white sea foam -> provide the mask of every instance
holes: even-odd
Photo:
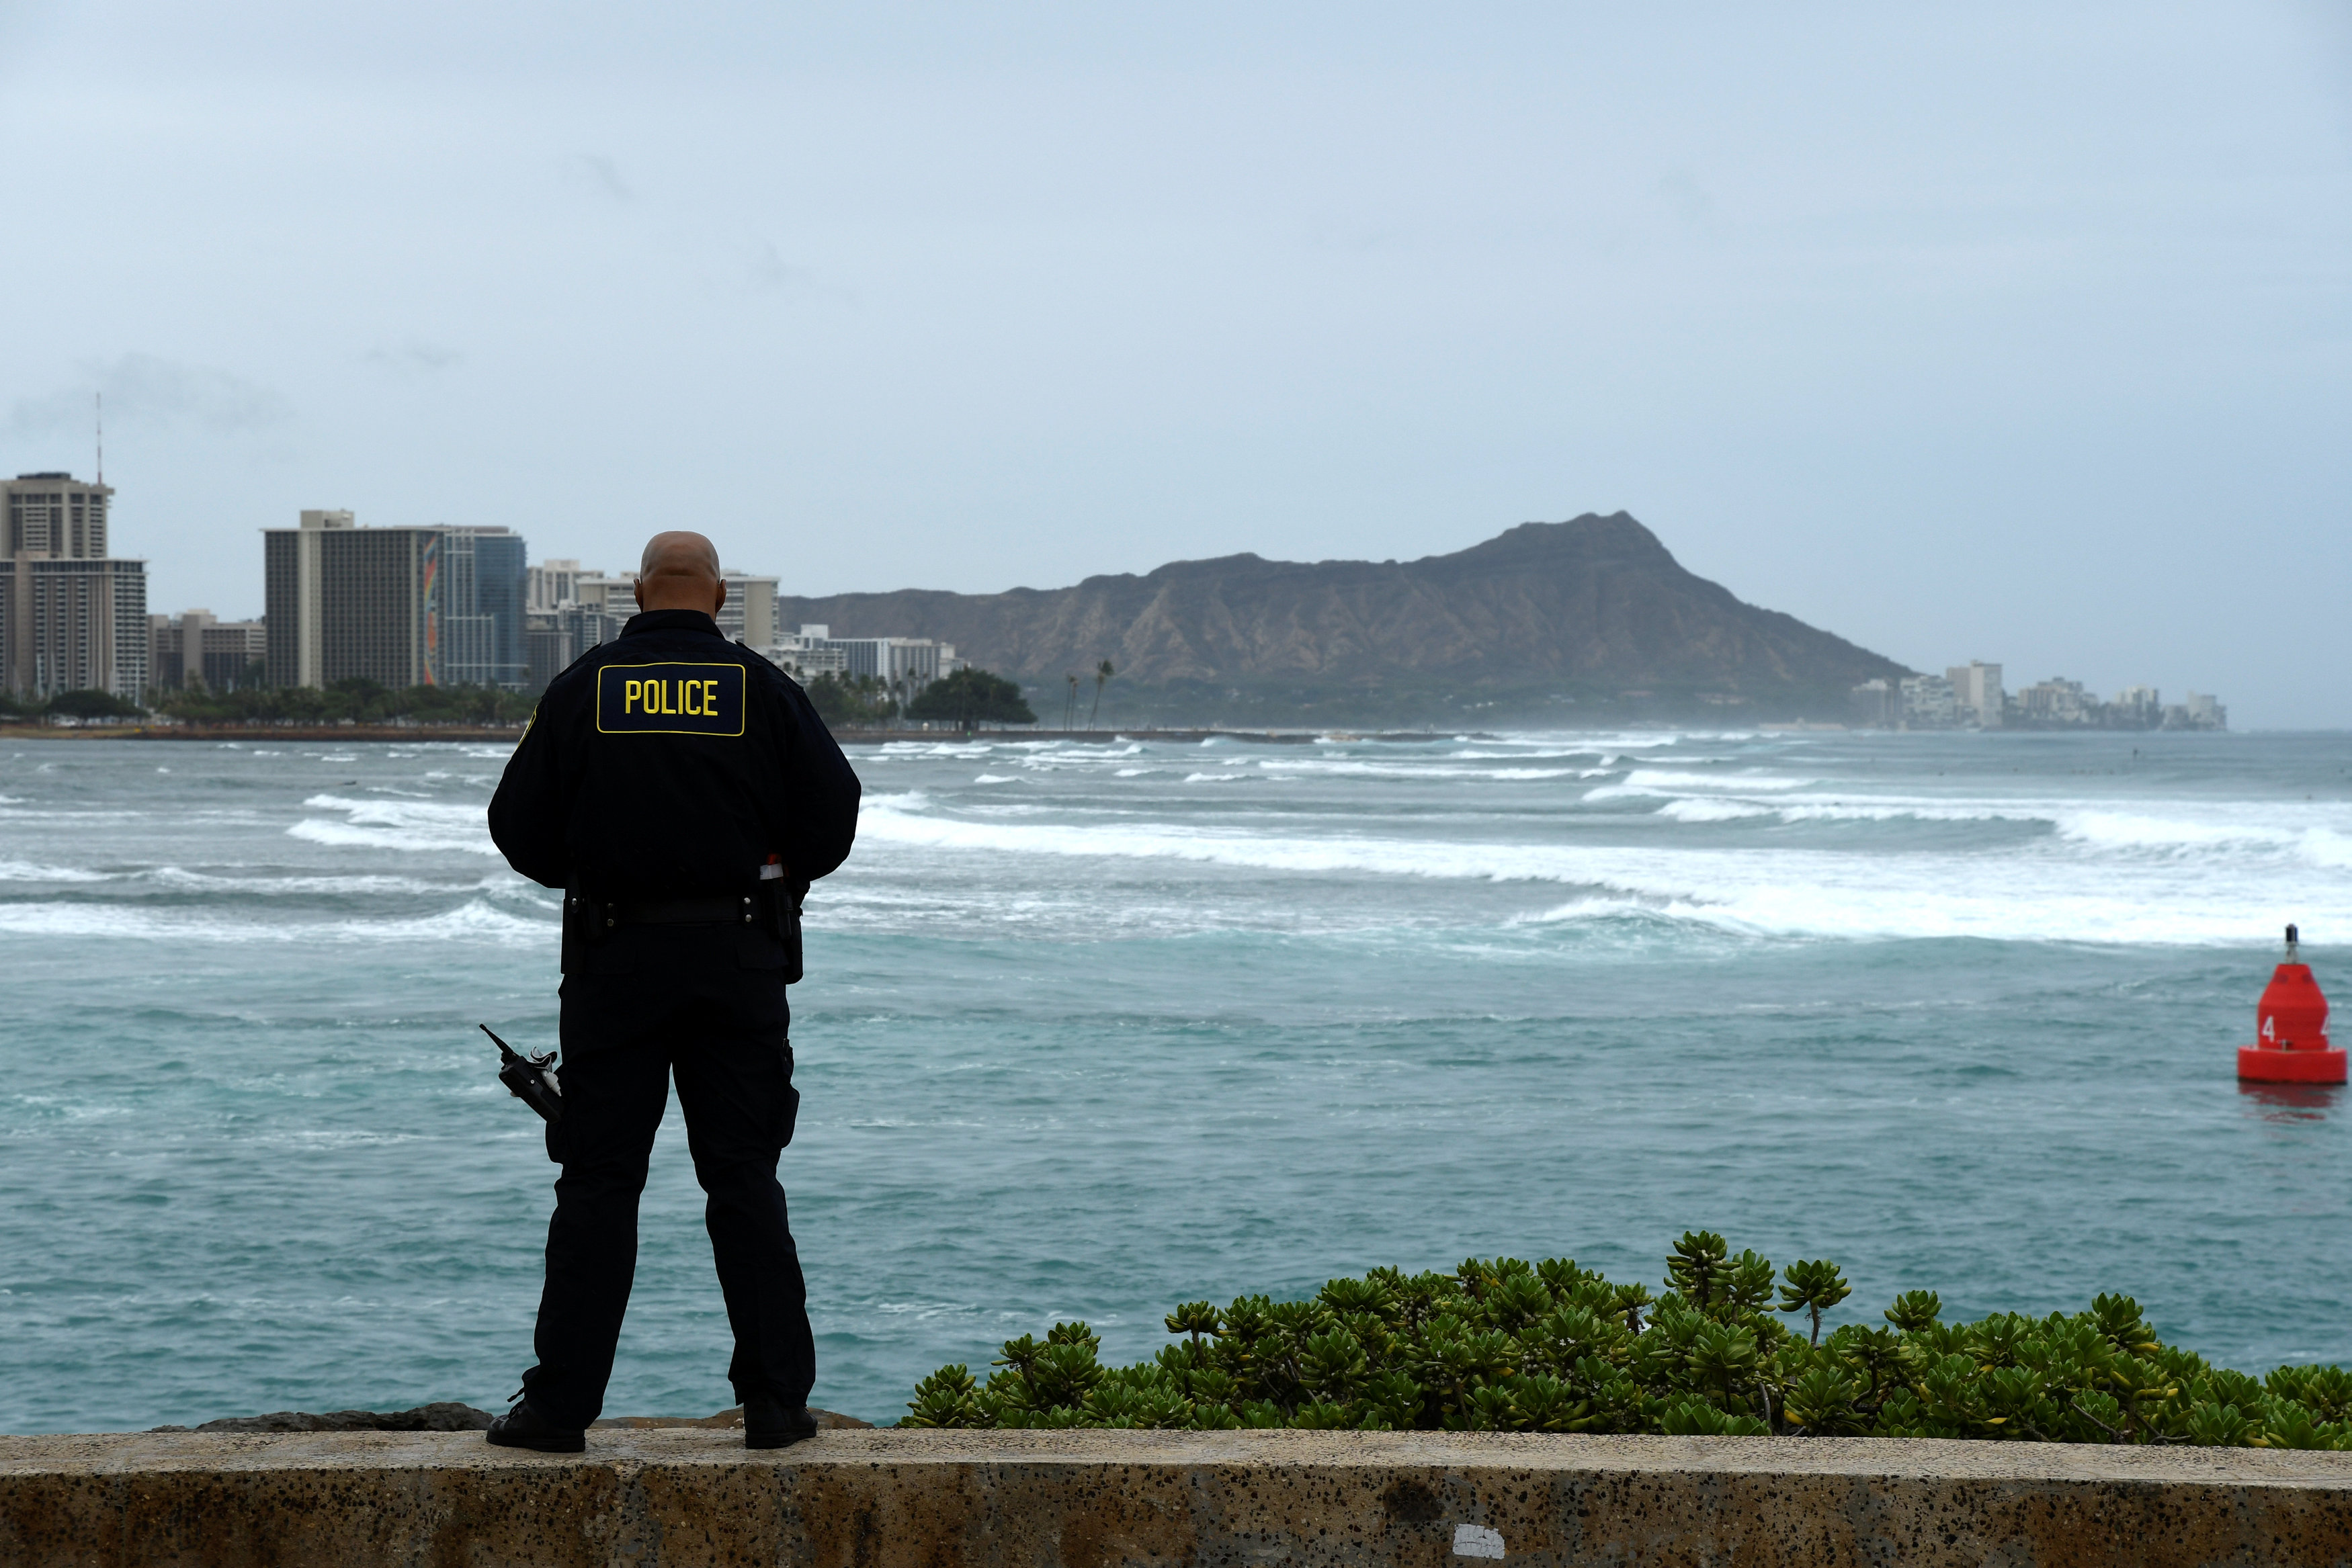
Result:
[[[1716,822],[1779,815],[1773,808],[1731,799],[1706,799],[1685,798],[1670,800],[1659,809],[1657,816],[1689,822]]]
[[[975,777],[974,783],[983,785],[1005,784],[1018,781],[1016,777],[982,773]]]
[[[307,819],[285,830],[289,837],[336,848],[388,850],[407,852],[436,851],[458,851],[493,855],[499,852],[485,832],[478,840],[454,836],[426,836],[406,829],[375,827]]]
[[[2280,820],[2304,814],[2289,809],[2263,808],[2258,817],[2239,809],[2200,820],[2108,810],[2065,810],[2052,813],[2062,836],[2102,849],[2175,854],[2219,850],[2249,851],[2283,855],[2330,869],[2352,869],[2352,816],[2340,808],[2330,809],[2331,822],[2294,825]]]
[[[1570,768],[1473,768],[1438,761],[1376,761],[1350,758],[1273,758],[1258,759],[1255,766],[1270,774],[1302,776],[1425,779],[1469,778],[1510,780],[1522,780],[1577,775],[1580,770]]]
[[[163,886],[199,892],[222,892],[239,895],[366,894],[432,895],[457,891],[447,884],[399,876],[378,874],[334,875],[301,874],[276,875],[244,875],[194,872],[169,864],[139,873],[136,879]]]
[[[1735,793],[1756,791],[1772,792],[1802,789],[1817,781],[1810,779],[1774,774],[1753,768],[1717,774],[1638,768],[1629,771],[1623,780],[1616,785],[1603,786],[1588,792],[1587,799],[1610,799],[1632,796],[1679,794],[1694,790]]]
[[[2200,900],[2197,890],[2177,887],[2134,898],[2126,889],[2079,885],[2068,891],[2026,878],[1992,877],[1973,887],[1958,885],[1948,876],[1916,874],[1865,883],[1851,878],[1753,885],[1708,897],[1658,895],[1622,900],[1579,898],[1526,920],[1530,923],[1589,921],[1632,907],[1753,937],[1854,939],[1966,939],[2152,946],[2242,944],[2249,932],[2268,931],[2277,904],[2262,897]]]
[[[1567,749],[1531,748],[1507,751],[1465,749],[1445,753],[1449,760],[1511,760],[1516,761],[1597,758],[1602,755],[1597,747],[1585,747]]]
[[[1761,802],[1769,813],[1789,822],[1885,822],[1906,821],[1958,823],[2002,821],[2054,824],[2055,809],[2026,802],[2008,803],[1960,800],[1848,798],[1818,800],[1802,798]]]
[[[988,742],[913,742],[893,741],[885,743],[877,750],[880,756],[897,758],[974,758],[987,757],[995,747]]]
[[[225,918],[218,910],[156,909],[122,900],[0,904],[0,934],[236,946],[316,943],[340,946],[394,942],[488,942],[518,946],[538,946],[555,943],[560,932],[553,918],[525,918],[497,908],[478,897],[454,909],[430,915],[391,920],[341,920],[318,923],[268,922]]]
[[[1997,940],[2199,944],[2226,942],[2271,926],[2280,906],[2301,911],[2307,921],[2352,929],[2352,883],[2309,862],[2254,880],[2190,859],[2095,855],[2052,841],[2001,855],[1958,857],[1944,852],[1885,852],[1775,846],[1462,841],[1341,832],[1307,837],[1134,821],[1077,824],[990,821],[883,810],[868,812],[860,835],[870,845],[1008,854],[1178,861],[1315,875],[1358,874],[1559,883],[1580,891],[1546,919],[1585,920],[1612,909],[1631,908],[1757,936],[1857,938],[1969,936]],[[1733,800],[1677,803],[1685,820],[1738,820],[1773,808]]]
[[[310,797],[302,804],[312,810],[338,810],[346,814],[342,822],[307,818],[285,830],[289,836],[334,847],[385,849],[411,852],[456,851],[490,855],[499,854],[488,836],[483,805],[388,800],[361,800],[321,794]]]
[[[23,882],[75,883],[102,882],[110,879],[108,873],[78,868],[49,865],[10,860],[0,860],[0,882]]]
[[[1980,823],[2007,822],[2039,825],[2093,852],[2123,857],[2271,859],[2329,870],[2352,869],[2352,808],[2340,803],[2200,802],[2194,817],[2164,811],[2088,805],[2073,800],[1794,794],[1744,800],[1738,793],[1673,796],[1654,814],[1660,819],[1697,823],[1767,817],[1789,823],[1885,822]],[[1585,798],[1614,798],[1619,792],[1591,791]]]

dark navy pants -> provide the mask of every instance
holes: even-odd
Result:
[[[561,1164],[535,1340],[539,1364],[522,1378],[531,1404],[556,1425],[583,1428],[600,1415],[635,1272],[638,1206],[671,1078],[675,1078],[735,1347],[729,1372],[739,1402],[764,1396],[791,1409],[804,1405],[814,1380],[814,1354],[803,1277],[777,1174],[780,1151],[791,1141],[797,1107],[782,968],[738,965],[734,942],[712,944],[702,927],[655,927],[615,933],[605,951],[566,974],[562,997],[563,1119],[548,1129],[549,1156]]]

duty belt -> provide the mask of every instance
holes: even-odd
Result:
[[[713,896],[603,904],[585,901],[574,894],[570,900],[573,911],[586,911],[607,930],[619,925],[650,925],[753,924],[756,914],[756,900],[751,896]]]

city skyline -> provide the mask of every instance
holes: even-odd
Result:
[[[264,529],[266,597],[279,609],[273,639],[270,618],[225,622],[203,607],[148,617],[148,660],[158,686],[238,685],[250,678],[256,650],[264,685],[323,686],[357,674],[388,686],[469,684],[534,692],[586,649],[616,634],[630,607],[613,599],[634,583],[635,571],[584,568],[581,557],[529,558],[528,539],[506,528],[362,528],[352,509],[304,509],[294,529]],[[2189,689],[2182,703],[2165,705],[2156,685],[2126,685],[2106,702],[2081,683],[2055,674],[2010,693],[2001,663],[1977,660],[1893,682],[1875,678],[1853,688],[1850,717],[1867,728],[2228,728],[2227,709],[2214,695]],[[966,666],[951,643],[889,634],[835,639],[826,624],[785,630],[780,622],[781,578],[722,566],[729,591],[719,618],[722,633],[750,645],[806,679],[824,673],[919,685]],[[94,504],[90,549],[104,548],[103,506]],[[495,547],[495,574],[475,564]],[[329,612],[340,603],[341,624],[328,630]],[[12,519],[11,548],[16,548],[24,525]],[[68,475],[23,476],[71,484]]]
[[[795,634],[783,631],[776,620],[772,598],[781,592],[782,577],[748,572],[730,567],[725,572],[730,586],[730,601],[719,617],[725,634],[767,651],[786,646],[793,641]],[[395,524],[364,529],[369,532],[404,530],[413,533],[457,537],[509,535],[520,548],[528,544],[523,536],[504,526],[434,524],[425,525]],[[265,611],[249,617],[216,615],[210,607],[189,606],[180,611],[150,615],[148,619],[159,625],[191,615],[226,626],[267,625],[268,589],[264,588]],[[535,690],[545,682],[542,672],[548,668],[545,657],[524,649],[507,661],[507,667],[528,670],[530,674],[521,681],[508,679],[479,680],[476,684],[505,685],[511,689]],[[625,568],[606,574],[602,569],[583,569],[580,557],[550,558],[542,564],[561,568],[567,581],[574,575],[623,585],[633,580],[635,571]],[[532,608],[537,608],[537,582],[542,567],[526,565],[526,558],[519,557],[510,569],[517,593],[529,596]],[[340,526],[348,527],[356,514],[350,508],[332,509],[303,508],[299,515],[304,519],[331,517],[345,519]],[[2193,687],[2189,690],[2190,705],[2204,704],[2198,712],[2224,712],[2211,694],[2199,694]],[[746,580],[762,583],[768,594],[759,601],[748,601],[739,590]],[[551,654],[552,647],[571,647],[573,656],[591,643],[579,642],[576,634],[560,638],[544,651]],[[2087,688],[2087,683],[2070,681],[2065,675],[2053,674],[2039,685],[2073,686],[2080,693]],[[2121,692],[2154,691],[2159,688],[2126,679],[2116,686]],[[458,662],[472,674],[488,667],[479,656]],[[37,476],[20,476],[20,479],[52,478],[80,485],[68,474],[60,472]],[[873,674],[877,660],[866,656],[851,673]],[[1979,668],[1990,667],[1997,684],[2002,664],[1974,662]],[[1958,700],[1961,710],[1980,706],[1963,695]],[[764,610],[751,611],[747,627],[747,603],[764,603]],[[614,615],[606,634],[626,617],[625,611]],[[1921,678],[1938,679],[1930,668],[1923,671]],[[215,665],[227,656],[224,652],[212,656]],[[606,607],[599,597],[593,608],[602,612]],[[1958,667],[1947,673],[1953,680],[1959,677]],[[879,667],[892,665],[887,655],[879,661]],[[285,684],[279,681],[273,667],[271,685]],[[959,666],[963,661],[955,661],[950,649],[950,664]],[[288,530],[263,528],[265,535]],[[455,680],[440,682],[436,674],[437,684],[460,684]],[[2225,721],[2208,727],[2228,727]],[[924,639],[897,639],[901,641],[928,642]],[[2096,697],[2084,699],[2097,706]],[[559,670],[568,658],[552,665]],[[114,490],[109,486],[107,494],[110,499]],[[265,566],[264,580],[266,585],[268,571]],[[764,641],[758,639],[764,626]],[[176,643],[173,656],[178,657]],[[314,526],[306,521],[303,527]]]

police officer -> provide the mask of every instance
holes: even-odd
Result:
[[[638,1199],[674,1073],[735,1345],[730,1371],[751,1448],[781,1448],[814,1433],[806,1405],[815,1369],[803,1281],[775,1170],[796,1116],[785,986],[799,976],[799,897],[846,858],[854,836],[860,784],[803,692],[765,658],[721,637],[714,619],[727,594],[714,546],[699,533],[663,532],[646,545],[635,592],[639,610],[614,642],[593,648],[550,684],[488,811],[492,837],[516,872],[564,893],[561,1014],[562,1116],[547,1128],[549,1156],[561,1164],[534,1349],[520,1402],[488,1431],[491,1444],[576,1453],[602,1406],[634,1273]]]

